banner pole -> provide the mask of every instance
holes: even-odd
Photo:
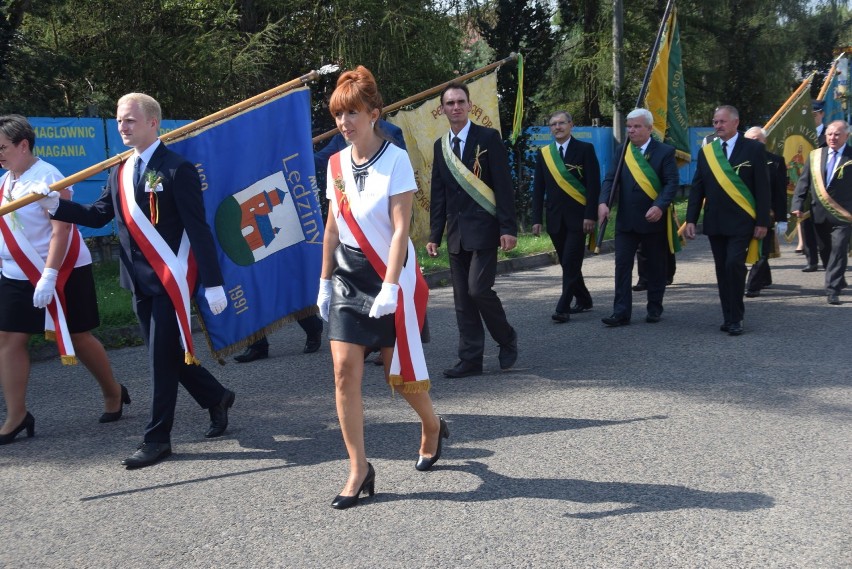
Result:
[[[462,82],[487,72],[518,59],[518,53],[512,52],[509,56],[503,59],[476,70],[460,76],[414,95],[401,100],[387,106],[382,109],[383,115],[393,112],[403,107],[420,101],[439,93],[448,85],[453,82]],[[334,128],[316,136],[312,139],[313,145],[325,140],[338,133],[338,129]]]
[[[318,71],[313,70],[299,77],[193,122],[161,135],[159,139],[164,143],[172,143],[187,137],[194,132],[249,109],[296,88],[315,80],[322,74],[333,72],[337,68],[325,67]],[[49,186],[51,190],[58,191],[89,178],[120,163],[134,152],[130,149],[54,183]],[[43,194],[33,193],[8,203],[0,207],[0,216],[10,213],[24,206],[44,198]]]

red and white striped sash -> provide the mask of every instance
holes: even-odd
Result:
[[[197,276],[197,268],[186,231],[182,236],[178,252],[174,253],[136,202],[133,181],[133,168],[125,168],[127,160],[119,166],[118,176],[120,212],[130,234],[163,285],[174,306],[185,355],[185,363],[200,365],[199,361],[196,357],[191,333],[190,316],[190,303]]]
[[[421,340],[421,331],[424,324],[429,291],[418,264],[413,244],[409,238],[408,243],[407,261],[399,277],[399,293],[397,309],[395,313],[396,340],[390,370],[390,382],[392,387],[401,383],[405,392],[427,391],[430,383]],[[339,152],[330,158],[330,166],[334,184],[336,204],[338,210],[337,223],[345,223],[375,271],[384,280],[387,268],[387,257],[391,244],[374,226],[368,219],[357,219],[349,206],[349,198],[346,193]],[[355,188],[354,180],[350,187]]]

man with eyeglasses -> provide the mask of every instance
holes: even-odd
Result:
[[[578,314],[592,309],[593,303],[590,293],[585,284],[582,273],[586,236],[594,232],[597,216],[597,207],[600,190],[600,167],[593,145],[572,137],[573,119],[568,111],[558,110],[550,116],[548,124],[555,141],[537,151],[533,188],[532,210],[533,234],[537,236],[541,233],[544,207],[546,203],[546,228],[556,251],[563,273],[561,294],[551,318],[556,324],[570,321],[570,314]]]

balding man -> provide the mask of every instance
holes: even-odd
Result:
[[[768,260],[774,248],[775,240],[774,223],[786,223],[787,215],[787,199],[786,189],[788,181],[787,172],[784,158],[766,150],[766,163],[768,170],[770,186],[770,225],[766,236],[762,241],[761,251],[759,260],[752,265],[747,277],[745,296],[751,298],[760,296],[761,289],[772,284],[772,277]],[[766,146],[766,132],[761,127],[752,127],[745,132],[745,137],[759,142]]]
[[[840,305],[839,295],[841,290],[847,286],[845,275],[848,260],[847,255],[852,229],[852,174],[846,171],[852,160],[852,151],[846,145],[849,133],[849,126],[844,120],[831,122],[825,129],[827,147],[815,149],[811,152],[796,186],[791,206],[792,214],[800,218],[804,212],[805,197],[810,195],[812,217],[816,233],[819,255],[825,267],[825,287],[828,304]]]
[[[685,230],[686,238],[693,239],[696,234],[696,224],[703,208],[703,233],[708,236],[714,258],[718,289],[724,320],[720,330],[734,336],[743,334],[744,301],[747,253],[751,247],[754,255],[758,256],[757,241],[765,237],[769,223],[770,198],[769,181],[764,148],[759,142],[745,138],[738,132],[739,114],[734,106],[724,105],[717,108],[714,114],[713,123],[717,138],[704,146],[698,156],[697,166],[689,196]]]

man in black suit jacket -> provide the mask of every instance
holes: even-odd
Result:
[[[738,132],[739,114],[735,107],[724,105],[717,108],[714,114],[713,125],[718,138],[703,147],[698,156],[697,166],[689,196],[685,233],[687,238],[694,239],[700,212],[704,209],[703,232],[709,239],[714,258],[717,282],[724,320],[719,329],[735,337],[743,333],[744,297],[747,252],[753,239],[759,240],[766,236],[769,224],[770,198],[769,179],[763,145],[756,141],[747,139]],[[718,178],[711,167],[711,160],[720,174]]]
[[[582,267],[585,251],[585,237],[594,230],[596,217],[597,199],[600,192],[600,169],[593,145],[570,137],[573,124],[571,115],[566,111],[556,111],[549,117],[549,125],[556,142],[537,151],[533,187],[532,212],[532,233],[538,237],[542,228],[542,209],[546,202],[546,221],[547,231],[556,250],[563,274],[561,295],[551,318],[558,323],[568,322],[571,314],[576,314],[592,309],[593,302],[582,275]]]
[[[133,293],[134,307],[149,354],[153,388],[152,417],[145,430],[143,444],[122,462],[128,469],[143,467],[155,463],[171,454],[170,434],[174,417],[178,383],[182,384],[201,407],[209,410],[211,421],[206,437],[223,435],[228,423],[228,410],[234,402],[234,393],[226,389],[202,366],[186,363],[176,312],[185,308],[175,304],[155,271],[155,265],[168,268],[177,278],[181,278],[181,268],[166,265],[161,255],[153,266],[142,246],[131,233],[134,227],[142,227],[125,218],[121,204],[128,208],[120,189],[127,182],[132,183],[136,204],[145,218],[150,220],[154,203],[156,222],[147,226],[176,254],[186,234],[198,268],[198,279],[205,288],[205,297],[214,315],[222,312],[228,304],[212,235],[206,220],[199,175],[195,166],[167,148],[157,139],[162,110],[155,99],[140,93],[132,93],[120,98],[117,108],[118,129],[124,143],[135,151],[124,164],[111,171],[105,191],[96,202],[86,205],[64,200],[45,205],[55,219],[91,227],[100,227],[117,218],[121,262],[120,285]],[[141,175],[136,179],[136,171],[151,172],[152,176]],[[162,188],[155,186],[153,177],[159,179]]]
[[[791,206],[792,214],[801,217],[804,212],[805,197],[810,194],[811,211],[818,244],[819,255],[826,269],[825,282],[828,304],[840,304],[839,292],[847,286],[845,275],[848,260],[847,256],[852,228],[852,172],[846,172],[852,164],[852,150],[846,145],[849,127],[845,120],[831,122],[826,128],[827,147],[815,149],[811,153],[795,189]]]
[[[608,326],[613,327],[631,323],[632,297],[631,280],[635,255],[640,245],[644,253],[647,282],[647,323],[660,322],[663,309],[662,303],[666,285],[666,273],[669,239],[666,231],[672,227],[669,208],[678,190],[679,180],[674,147],[654,140],[651,136],[653,128],[653,115],[646,109],[639,108],[632,111],[626,116],[626,127],[629,145],[619,180],[615,181],[615,163],[611,166],[603,182],[598,209],[598,220],[601,224],[609,215],[609,196],[616,190],[615,199],[619,205],[616,220],[615,249],[615,292],[612,315],[601,320]],[[656,179],[645,171],[650,167]]]
[[[812,218],[807,218],[799,222],[798,229],[801,239],[801,248],[807,263],[801,272],[817,272],[819,263],[819,247]],[[817,136],[817,148],[823,148],[827,146],[826,137],[826,126],[824,123],[825,111],[824,113],[825,100],[815,100],[812,104],[813,117]]]
[[[500,347],[498,358],[501,370],[511,368],[517,358],[517,334],[508,321],[502,304],[493,288],[495,282],[498,246],[505,251],[513,249],[517,242],[514,195],[506,150],[499,133],[495,130],[474,124],[468,118],[471,106],[468,88],[463,83],[453,82],[444,89],[440,96],[442,110],[450,124],[450,132],[435,142],[431,183],[430,234],[427,250],[431,256],[436,256],[446,227],[448,248],[457,320],[460,334],[457,365],[444,371],[446,377],[462,377],[481,374],[485,340],[483,323]]]
[[[775,245],[776,233],[774,229],[775,223],[786,223],[787,217],[787,189],[788,179],[787,170],[784,158],[766,150],[766,163],[769,175],[770,189],[770,225],[766,236],[762,242],[762,248],[759,260],[752,265],[747,277],[745,297],[754,297],[760,296],[760,290],[772,284],[771,271],[768,260],[773,251]],[[765,146],[766,142],[766,133],[761,127],[752,127],[745,132],[744,136],[749,139],[756,140]]]

